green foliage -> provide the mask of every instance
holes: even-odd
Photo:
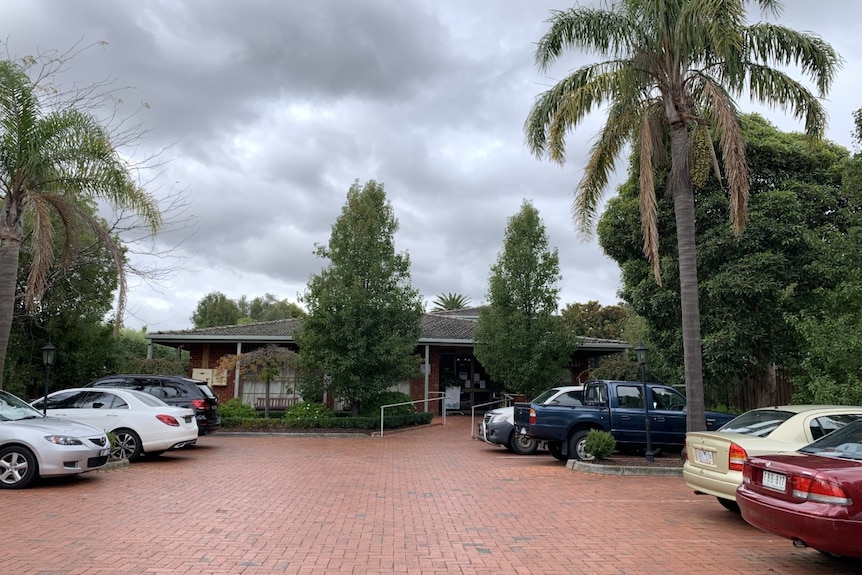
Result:
[[[433,307],[433,311],[447,311],[464,309],[469,307],[470,299],[461,294],[450,293],[446,294],[439,294],[432,303]]]
[[[219,414],[222,418],[230,418],[234,419],[239,418],[254,418],[259,417],[257,410],[252,406],[244,402],[239,398],[232,398],[224,403],[220,403],[218,408]]]
[[[316,256],[329,260],[329,265],[310,279],[303,300],[308,310],[298,340],[304,368],[330,376],[333,396],[349,403],[357,415],[360,407],[399,380],[417,375],[417,360],[413,353],[420,335],[423,306],[420,294],[410,286],[409,255],[395,253],[394,236],[398,226],[382,185],[370,180],[362,188],[357,181],[351,187],[341,214],[334,224],[328,246],[317,246]]]
[[[300,419],[305,420],[310,420],[332,418],[334,415],[331,409],[327,408],[324,404],[303,401],[292,406],[283,414],[283,419],[294,420]]]
[[[225,294],[216,291],[208,294],[198,302],[197,306],[190,319],[193,323],[196,329],[230,325],[236,325],[241,317],[241,313],[237,303],[229,298]]]
[[[589,430],[586,438],[584,447],[586,451],[597,459],[607,459],[612,456],[616,448],[616,442],[612,434],[602,430],[592,429]]]
[[[286,299],[278,300],[274,294],[268,293],[261,297],[256,297],[250,302],[244,294],[239,300],[233,300],[220,292],[212,292],[200,300],[194,313],[191,318],[196,328],[213,327],[227,325],[238,325],[303,317],[306,313],[302,308]]]
[[[708,403],[734,402],[746,380],[765,381],[770,364],[791,367],[810,354],[811,342],[804,344],[805,331],[798,322],[813,318],[826,303],[823,295],[857,267],[858,239],[848,235],[859,222],[858,186],[846,185],[849,162],[846,150],[826,142],[813,144],[799,134],[781,133],[758,115],[741,118],[752,177],[746,232],[736,237],[725,221],[729,203],[723,188],[714,178],[697,194],[696,219],[698,226],[698,270],[704,378]],[[611,199],[597,229],[603,250],[621,265],[623,286],[619,294],[647,324],[643,339],[650,342],[649,379],[670,382],[684,381],[683,354],[674,208],[672,199],[660,198],[657,211],[664,282],[661,287],[653,281],[648,264],[643,260],[636,171],[632,173],[617,197]],[[853,298],[828,306],[834,318]],[[834,324],[827,332],[840,329]]]
[[[489,306],[481,308],[474,336],[474,354],[494,380],[510,390],[520,392],[532,397],[559,381],[569,357],[576,347],[576,342],[564,325],[560,317],[554,315],[557,308],[560,275],[557,249],[549,249],[545,228],[536,209],[525,200],[518,214],[509,219],[502,250],[495,265],[491,269],[488,292]]]
[[[67,303],[88,318],[104,301],[105,294],[119,287],[120,309],[125,299],[125,255],[120,243],[101,219],[94,215],[96,203],[100,201],[135,215],[152,231],[157,231],[162,223],[158,203],[140,187],[130,172],[131,163],[114,149],[111,135],[88,110],[94,101],[54,98],[54,106],[40,100],[45,87],[35,84],[21,64],[7,60],[0,62],[0,187],[4,215],[0,221],[0,388],[6,373],[5,363],[17,304],[41,320],[63,316],[58,307]],[[63,58],[47,56],[25,60],[24,66],[39,67],[38,81],[50,82],[51,75],[69,64]],[[17,282],[22,262],[29,265],[24,283]],[[54,309],[46,308],[49,289],[55,289]],[[112,265],[116,273],[101,275],[95,271]],[[77,283],[88,296],[72,303],[80,294],[73,289]],[[21,247],[31,252],[21,259]],[[83,88],[78,94],[92,94]],[[76,271],[82,272],[82,277],[73,277]],[[77,369],[70,361],[68,368]],[[93,285],[87,286],[85,276]]]
[[[292,430],[353,430],[373,432],[380,429],[380,416],[374,417],[338,417],[330,415],[329,417],[285,418],[278,419],[266,418],[222,418],[222,428],[227,429],[239,429],[256,431],[285,432]],[[384,417],[384,429],[395,429],[409,426],[429,424],[433,418],[433,414],[428,412],[418,412],[410,414],[404,414]]]
[[[393,391],[384,391],[370,401],[363,405],[360,411],[360,416],[372,417],[376,415],[379,417],[381,406],[413,401],[411,397],[405,393]],[[415,406],[411,405],[405,405],[390,407],[385,410],[385,417],[392,415],[399,415],[413,413],[416,411]]]
[[[630,308],[624,304],[620,304],[612,306],[601,306],[598,301],[590,301],[585,304],[575,303],[566,305],[561,314],[565,325],[575,336],[594,338],[619,340],[623,339],[627,323],[632,312]]]
[[[687,391],[689,431],[704,429],[704,375],[701,362],[719,365],[713,349],[727,350],[735,341],[748,345],[739,333],[701,324],[699,297],[710,294],[710,287],[700,283],[699,272],[709,268],[699,253],[703,238],[701,191],[713,181],[704,168],[710,163],[722,171],[721,195],[730,197],[718,214],[730,220],[732,235],[740,237],[750,214],[748,200],[762,174],[752,168],[746,142],[742,141],[736,98],[750,91],[760,103],[778,105],[804,121],[810,143],[823,135],[828,117],[821,103],[842,63],[839,54],[819,37],[775,24],[747,24],[747,0],[651,2],[633,0],[606,4],[601,8],[581,6],[553,12],[545,35],[537,43],[535,61],[545,73],[569,50],[596,55],[598,60],[571,71],[537,98],[524,124],[527,142],[533,154],[566,164],[566,136],[601,106],[608,115],[589,152],[583,177],[575,193],[573,212],[579,231],[591,235],[618,158],[630,146],[633,151],[631,189],[635,193],[617,203],[639,216],[638,228],[627,227],[619,240],[605,237],[610,242],[635,240],[641,254],[647,254],[647,265],[631,260],[621,267],[629,288],[637,287],[641,293],[628,296],[638,314],[646,307],[663,308],[650,314],[681,326],[687,344],[678,350],[666,345],[665,352],[680,352]],[[779,255],[762,252],[739,261],[733,273],[714,284],[729,311],[733,294],[779,294],[773,285],[753,282],[744,272],[774,266],[789,274],[789,263]],[[792,244],[797,238],[792,224],[774,237]],[[649,298],[644,271],[652,274],[657,298]],[[761,362],[763,353],[754,358],[732,355],[735,369],[744,361]],[[784,70],[797,69],[808,81],[798,82]],[[701,330],[715,332],[718,341],[701,340]],[[763,2],[761,6],[780,12],[780,2]],[[676,246],[676,253],[660,252],[666,245]],[[766,343],[778,347],[779,332]],[[660,212],[673,214],[670,227]],[[758,314],[736,313],[744,321]],[[743,301],[739,308],[755,310]]]

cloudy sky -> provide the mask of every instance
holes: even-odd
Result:
[[[10,56],[20,56],[105,42],[78,55],[59,81],[82,85],[111,78],[123,91],[122,114],[148,104],[137,119],[148,132],[135,148],[124,151],[140,160],[160,150],[167,163],[148,175],[148,189],[159,198],[171,223],[153,246],[139,246],[137,252],[156,251],[157,257],[134,256],[136,266],[171,272],[148,282],[133,281],[125,325],[155,331],[189,328],[197,301],[216,290],[234,299],[272,294],[295,301],[325,262],[313,256],[314,244],[325,244],[353,180],[383,182],[400,224],[395,247],[411,255],[413,284],[429,303],[440,293],[461,293],[477,304],[484,302],[489,271],[499,252],[508,220],[528,198],[540,212],[552,245],[559,250],[562,276],[560,305],[595,300],[606,306],[618,302],[619,269],[600,249],[595,238],[585,242],[575,234],[570,215],[572,190],[580,179],[585,153],[603,118],[590,118],[568,139],[569,163],[563,167],[531,156],[524,145],[522,125],[535,96],[590,57],[573,53],[548,74],[537,71],[531,57],[551,11],[575,4],[548,0],[325,0],[314,1],[212,0],[121,2],[109,0],[0,0],[0,35]],[[780,24],[822,35],[846,59],[826,106],[830,116],[829,138],[850,148],[853,110],[862,107],[858,89],[862,81],[862,4],[845,0],[786,0]],[[802,129],[779,111],[761,110],[784,130]],[[747,101],[739,102],[745,111],[757,110]]]

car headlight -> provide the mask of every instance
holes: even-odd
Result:
[[[71,446],[72,445],[84,445],[80,439],[73,437],[58,435],[50,435],[45,437],[45,439],[50,442],[59,445]]]
[[[493,414],[490,420],[490,422],[498,423],[503,422],[507,420],[507,416],[504,414]]]

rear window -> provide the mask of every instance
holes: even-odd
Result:
[[[800,449],[799,452],[855,460],[862,460],[862,421],[855,421]]]
[[[737,433],[758,437],[764,437],[768,435],[782,423],[795,415],[794,412],[775,410],[756,410],[750,411],[739,416],[718,429],[718,431],[724,432]]]
[[[207,398],[215,400],[216,396],[212,390],[206,382],[201,382],[197,384],[198,389],[200,389]]]

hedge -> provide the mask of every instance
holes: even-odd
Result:
[[[286,419],[280,418],[222,417],[221,427],[226,430],[239,428],[251,430],[274,431],[294,429],[369,430],[380,429],[380,417],[346,417],[334,415],[330,417]],[[383,421],[384,429],[391,429],[426,424],[430,423],[433,418],[433,414],[429,412],[415,413],[386,416]]]

